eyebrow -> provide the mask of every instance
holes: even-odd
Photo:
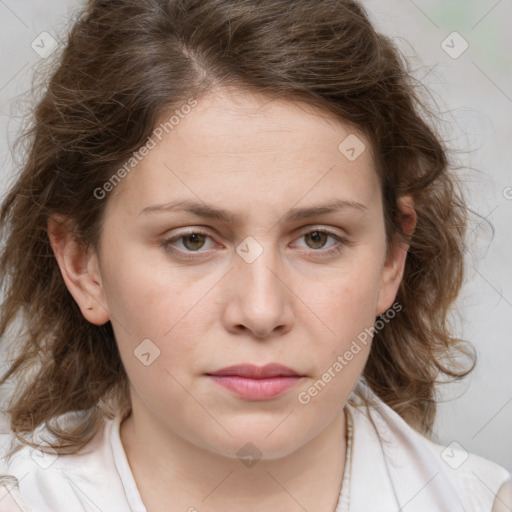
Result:
[[[232,224],[236,223],[240,216],[232,212],[197,201],[193,200],[178,200],[172,202],[153,205],[144,208],[135,216],[145,215],[158,212],[173,212],[182,211],[193,214],[200,217],[213,219]],[[367,207],[361,203],[352,201],[336,199],[317,206],[294,208],[290,209],[284,216],[283,220],[288,221],[299,220],[331,213],[348,208],[363,211],[368,211]]]

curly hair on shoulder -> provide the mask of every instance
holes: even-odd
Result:
[[[106,201],[99,201],[94,194],[152,133],[161,114],[219,85],[233,86],[256,94],[299,100],[320,108],[361,131],[371,143],[382,190],[387,240],[401,234],[397,199],[409,193],[414,199],[417,221],[397,298],[404,311],[375,334],[364,374],[373,391],[416,429],[426,433],[432,429],[436,407],[436,386],[440,380],[465,376],[474,367],[474,355],[468,367],[454,365],[453,353],[470,355],[467,343],[451,336],[448,315],[465,279],[463,262],[468,213],[461,185],[450,165],[448,151],[429,119],[428,110],[405,61],[392,39],[376,31],[362,5],[350,0],[89,0],[69,30],[67,40],[56,54],[43,93],[34,108],[29,126],[21,135],[27,149],[22,168],[5,196],[0,212],[3,247],[0,262],[1,284],[4,294],[0,319],[0,333],[6,340],[9,327],[13,330],[15,356],[0,381],[3,385],[11,379],[17,384],[7,408],[11,429],[22,442],[30,444],[26,436],[43,424],[59,441],[54,448],[62,453],[78,450],[92,438],[105,417],[111,417],[121,408],[129,406],[128,378],[122,364],[110,322],[100,326],[87,322],[65,285],[47,234],[48,219],[56,213],[72,219],[76,239],[86,247],[97,247]],[[81,413],[74,425],[64,428],[51,421],[73,411]]]

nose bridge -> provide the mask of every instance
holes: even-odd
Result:
[[[238,246],[237,251],[239,257],[235,264],[233,275],[235,291],[236,311],[236,318],[230,320],[238,325],[243,325],[258,335],[267,335],[275,328],[289,323],[290,317],[289,291],[281,280],[280,274],[282,268],[278,253],[270,236],[265,242],[252,239],[246,240]]]
[[[237,250],[239,254],[248,247],[250,252],[252,253],[250,258],[244,258],[242,254],[236,266],[236,273],[244,289],[244,294],[254,305],[263,304],[271,305],[275,306],[282,293],[282,284],[276,275],[279,271],[279,259],[278,252],[273,246],[273,241],[269,238],[266,242],[257,242],[253,239],[241,244]]]

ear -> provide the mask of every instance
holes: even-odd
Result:
[[[408,249],[410,245],[400,240],[396,234],[388,252],[382,271],[377,303],[376,316],[383,314],[386,310],[390,308],[395,300],[401,280],[403,276]],[[411,196],[403,196],[398,199],[397,203],[401,213],[401,229],[410,240],[416,226],[417,219],[417,215],[414,209],[414,204]]]
[[[71,228],[71,222],[61,215],[52,214],[48,221],[48,234],[50,243],[61,271],[62,276],[69,291],[80,308],[84,317],[91,323],[101,325],[109,321],[110,317],[106,304],[99,266],[98,258],[95,251],[86,249],[76,241]]]

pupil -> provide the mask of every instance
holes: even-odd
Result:
[[[313,240],[313,242],[317,243],[322,241],[323,237],[327,236],[326,233],[321,232],[317,231],[313,231],[315,232],[311,232],[308,236]],[[320,247],[324,245],[325,241],[324,239],[324,243],[320,243]],[[317,248],[319,247],[314,247]]]
[[[196,250],[200,248],[204,245],[204,240],[202,241],[201,239],[204,235],[194,233],[189,235],[188,234],[185,238],[185,242],[184,243],[187,248],[191,250]],[[189,246],[188,242],[192,242],[192,246]],[[194,244],[198,244],[199,242],[199,247]]]

